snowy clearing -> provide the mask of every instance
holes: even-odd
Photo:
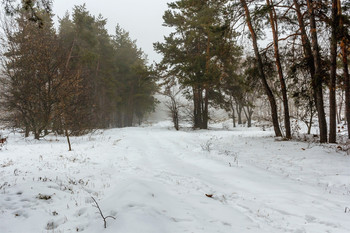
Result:
[[[163,233],[188,232],[200,233],[223,232],[231,233],[254,232],[258,233],[291,232],[299,233],[350,232],[350,156],[326,146],[290,141],[276,141],[270,131],[262,131],[258,128],[239,128],[232,130],[217,129],[198,131],[186,130],[177,132],[170,128],[168,124],[163,123],[148,127],[140,127],[108,130],[81,137],[72,138],[73,151],[68,153],[65,137],[49,137],[40,141],[29,139],[25,140],[19,135],[9,134],[8,144],[0,151],[0,233],[81,232]],[[91,198],[96,199],[104,214],[116,217],[107,219],[107,228],[103,229],[103,221]]]

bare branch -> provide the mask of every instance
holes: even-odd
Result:
[[[279,38],[278,41],[283,41],[289,39],[291,37],[295,37],[301,34],[299,33],[296,33],[289,35],[283,38]],[[273,46],[273,43],[269,43],[271,44],[268,44],[268,46],[262,50],[261,51],[262,53],[266,52],[269,48]]]
[[[105,229],[107,225],[106,220],[108,218],[113,218],[115,220],[117,219],[113,216],[107,216],[105,217],[102,212],[102,211],[94,197],[91,197],[93,201],[94,201],[96,205],[93,206],[96,207],[98,209],[101,216],[104,222],[104,227]]]

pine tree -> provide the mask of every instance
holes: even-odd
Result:
[[[4,68],[5,72],[5,76],[3,80],[6,90],[4,97],[4,101],[9,111],[14,113],[19,118],[15,123],[20,127],[25,127],[27,132],[32,131],[36,139],[47,133],[53,116],[53,109],[56,99],[55,95],[60,82],[58,75],[58,69],[56,55],[59,51],[59,45],[50,15],[41,12],[41,17],[44,23],[40,28],[36,23],[28,19],[28,13],[24,11],[18,16],[16,20],[18,27],[14,33],[7,31],[8,45],[7,51],[5,54],[7,61]]]
[[[150,70],[146,64],[146,58],[144,54],[136,45],[136,41],[134,41],[130,38],[129,33],[124,30],[118,25],[116,28],[116,33],[114,37],[114,45],[116,52],[116,63],[118,70],[115,75],[119,86],[118,99],[120,100],[117,105],[118,113],[118,125],[122,127],[127,126],[132,126],[135,122],[135,115],[140,120],[148,113],[154,110],[156,100],[153,96],[157,90],[157,86]]]
[[[233,55],[232,51],[237,47],[234,41],[235,37],[231,27],[231,21],[229,12],[230,6],[228,0],[207,0],[203,1],[193,0],[183,0],[173,2],[168,4],[169,10],[165,12],[163,17],[165,26],[173,27],[175,31],[165,38],[165,43],[155,43],[155,49],[164,56],[160,66],[168,68],[169,74],[175,77],[179,80],[179,84],[184,88],[189,88],[193,102],[193,116],[194,128],[207,129],[209,117],[208,110],[212,91],[220,86],[220,82],[224,75],[224,71],[223,67],[227,58]]]

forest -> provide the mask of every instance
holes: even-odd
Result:
[[[163,14],[164,26],[174,30],[164,37],[164,41],[154,43],[154,49],[164,57],[160,62],[149,64],[146,56],[127,32],[117,24],[114,35],[109,35],[105,27],[106,21],[102,15],[92,16],[84,5],[75,7],[72,13],[60,18],[58,30],[53,24],[50,1],[24,1],[18,5],[10,1],[4,1],[5,10],[9,16],[3,19],[2,29],[4,35],[1,42],[2,54],[1,96],[3,121],[9,126],[23,129],[27,137],[31,132],[37,140],[51,132],[67,135],[78,135],[93,129],[131,126],[142,123],[155,108],[158,102],[154,95],[158,93],[169,99],[165,104],[169,111],[175,128],[179,130],[181,119],[190,119],[193,128],[207,129],[211,118],[210,109],[224,109],[232,119],[234,125],[245,123],[249,128],[253,121],[270,121],[276,136],[291,139],[293,135],[293,122],[299,121],[306,125],[310,134],[312,127],[316,127],[320,143],[336,143],[339,127],[350,121],[349,50],[349,22],[350,2],[340,0],[308,1],[288,0],[279,1],[267,0],[254,1],[244,0],[182,0],[168,3],[168,10]],[[181,99],[186,99],[188,104],[183,104]]]
[[[171,95],[170,86],[179,85],[188,93],[193,101],[193,111],[194,127],[204,129],[208,128],[209,108],[220,106],[230,111],[234,121],[237,114],[239,122],[243,111],[250,127],[254,107],[260,101],[269,103],[269,111],[267,119],[272,122],[275,134],[290,139],[292,135],[291,128],[291,119],[302,121],[308,126],[308,134],[313,125],[317,125],[321,143],[336,143],[337,125],[342,121],[350,121],[350,108],[348,59],[349,45],[349,1],[299,1],[295,0],[275,1],[233,1],[224,0],[220,1],[177,1],[169,4],[169,10],[164,13],[164,24],[176,30],[165,38],[165,43],[156,43],[155,47],[164,57],[159,65],[164,83]]]
[[[350,81],[349,77],[350,41],[350,1],[340,0],[109,0],[101,1],[91,0],[1,0],[0,5],[0,233],[98,233],[188,233],[350,233]]]
[[[0,79],[2,87],[1,105],[3,114],[1,119],[9,127],[23,129],[27,138],[31,132],[37,140],[50,133],[56,133],[60,135],[80,135],[95,129],[131,126],[141,122],[146,114],[153,110],[157,100],[152,96],[156,92],[157,87],[151,67],[147,65],[147,60],[146,56],[130,37],[128,32],[117,25],[114,35],[109,35],[105,27],[106,21],[101,15],[97,17],[90,14],[84,5],[73,8],[72,15],[67,14],[59,20],[59,26],[57,31],[53,23],[53,15],[48,11],[35,4],[28,9],[22,7],[11,17],[6,18],[2,25],[4,36],[1,41],[2,51],[2,74]]]

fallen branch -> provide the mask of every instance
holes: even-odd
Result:
[[[117,219],[113,216],[107,216],[105,217],[102,212],[102,211],[97,202],[94,198],[95,197],[91,197],[93,201],[94,201],[96,205],[94,207],[98,208],[100,214],[104,222],[104,227],[105,229],[107,225],[106,223],[106,219],[109,218],[113,218],[114,220]]]

